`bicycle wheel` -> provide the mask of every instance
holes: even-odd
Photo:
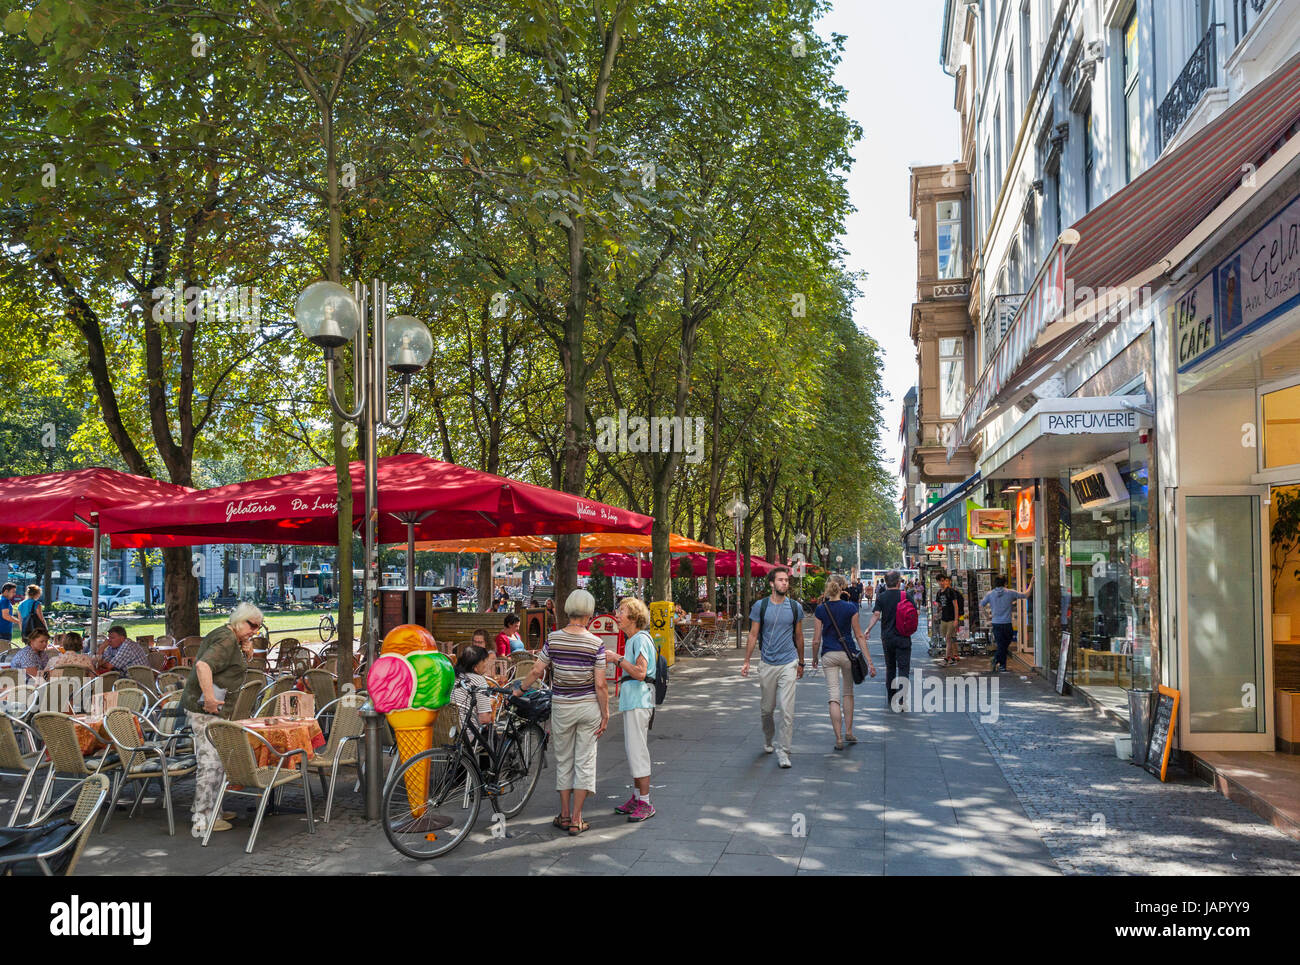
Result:
[[[335,622],[331,615],[327,614],[321,617],[318,627],[318,633],[322,642],[327,642],[332,639],[336,631],[336,627]]]
[[[472,829],[478,817],[483,791],[482,779],[475,763],[456,746],[432,748],[413,757],[392,774],[384,791],[383,827],[389,841],[402,855],[419,860],[431,859],[449,852],[459,845]]]
[[[544,765],[544,755],[547,738],[542,728],[535,723],[528,723],[519,728],[502,748],[498,760],[498,787],[496,802],[498,808],[508,819],[518,815],[528,803],[538,784]]]

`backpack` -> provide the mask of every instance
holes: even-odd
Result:
[[[662,655],[658,655],[654,664],[654,677],[647,674],[646,682],[654,684],[655,705],[661,705],[665,701],[668,688],[669,667],[666,660]]]
[[[758,640],[760,647],[760,652],[763,639],[764,623],[767,610],[770,600],[770,596],[765,596],[760,600],[759,634]],[[792,632],[797,632],[802,638],[802,629],[799,611],[794,598],[788,598],[792,616]]]
[[[900,600],[896,607],[894,623],[894,630],[898,635],[910,637],[918,628],[919,617],[917,609],[908,597],[905,591],[900,588]]]

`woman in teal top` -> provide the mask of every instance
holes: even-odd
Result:
[[[17,609],[21,623],[22,634],[25,639],[29,633],[37,629],[47,630],[47,626],[40,601],[41,589],[39,585],[33,584],[28,586],[25,599],[18,605]]]
[[[623,653],[617,664],[623,673],[619,688],[619,707],[624,723],[625,749],[635,788],[633,796],[615,811],[628,816],[629,822],[640,822],[652,817],[656,811],[649,801],[651,763],[648,748],[648,735],[650,720],[654,707],[654,689],[646,680],[648,675],[652,681],[657,654],[653,640],[647,630],[651,618],[644,601],[629,597],[619,604],[616,615],[619,626],[627,638]]]

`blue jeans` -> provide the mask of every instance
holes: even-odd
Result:
[[[1013,634],[1013,628],[1012,624],[993,623],[992,628],[993,635],[996,646],[996,652],[994,660],[994,666],[1006,669],[1007,663],[1008,650]]]

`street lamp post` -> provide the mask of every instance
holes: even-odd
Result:
[[[736,593],[735,603],[736,609],[735,619],[736,623],[736,646],[738,650],[741,646],[741,636],[740,619],[741,597],[740,589],[741,581],[742,564],[740,543],[742,526],[749,512],[749,508],[738,495],[727,508],[727,512],[733,521],[735,533]]]
[[[432,338],[424,323],[406,314],[387,319],[387,283],[374,279],[370,292],[358,281],[351,292],[336,282],[318,281],[308,286],[296,299],[295,318],[302,335],[324,351],[328,400],[336,416],[361,429],[365,471],[365,514],[363,540],[365,554],[363,632],[367,666],[374,664],[378,648],[376,598],[378,583],[377,427],[399,428],[405,423],[410,411],[410,377],[427,366],[432,354]],[[361,713],[365,722],[364,763],[366,774],[365,799],[367,820],[379,819],[382,771],[380,716],[368,703]],[[354,379],[353,408],[349,410],[339,401],[334,382],[334,352],[355,339],[353,362]],[[401,375],[403,398],[400,416],[388,418],[388,368]],[[337,666],[341,674],[350,663],[351,654],[340,654]],[[350,613],[341,617],[350,621]]]
[[[828,557],[831,549],[826,545],[822,545],[819,551],[823,569],[827,569],[828,565]]]

